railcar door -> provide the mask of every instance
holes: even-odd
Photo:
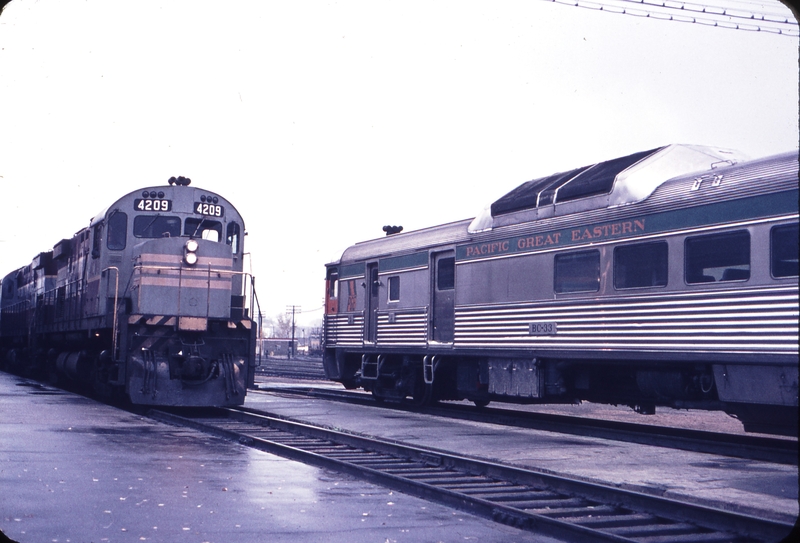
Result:
[[[379,299],[380,283],[378,275],[378,263],[372,263],[367,266],[366,296],[365,333],[364,338],[365,342],[375,343],[377,336],[377,318]]]
[[[437,342],[448,343],[454,342],[454,304],[455,282],[455,263],[454,250],[433,254],[433,268],[432,304],[433,308],[432,315],[432,339]]]

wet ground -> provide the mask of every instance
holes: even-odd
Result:
[[[494,542],[553,541],[345,476],[284,459],[196,432],[162,424],[76,395],[34,385],[16,376],[0,373],[0,532],[20,543],[65,542],[131,542],[135,541],[211,543],[288,542]]]
[[[798,517],[798,467],[603,439],[443,418],[374,407],[295,397],[278,393],[253,393],[248,395],[245,405],[292,418],[399,441],[441,449],[460,454],[474,456],[642,492],[793,523]],[[681,419],[677,425],[720,431],[727,425],[742,425],[721,413],[695,412],[675,412]],[[604,414],[604,418],[645,417],[616,408],[588,404],[579,406],[543,406],[536,409],[556,413],[597,415]],[[295,386],[298,384],[274,378],[268,385],[272,387]],[[669,424],[669,411],[664,411],[660,416],[663,424]]]

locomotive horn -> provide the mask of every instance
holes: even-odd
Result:
[[[191,183],[191,179],[182,176],[178,176],[177,178],[173,176],[168,179],[169,186],[175,184],[179,186],[187,186]]]

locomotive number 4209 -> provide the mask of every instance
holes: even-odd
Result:
[[[200,202],[195,202],[195,207],[194,209],[195,213],[207,216],[218,217],[224,217],[224,207],[220,205],[210,203]]]
[[[171,210],[171,200],[163,199],[147,199],[139,198],[134,200],[134,209],[141,211],[162,211],[167,212]]]

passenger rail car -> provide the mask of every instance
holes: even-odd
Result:
[[[482,406],[493,400],[529,403],[570,403],[583,400],[631,406],[640,413],[654,413],[656,406],[723,410],[741,419],[747,431],[796,434],[798,401],[798,156],[793,152],[747,162],[729,150],[687,145],[671,145],[529,181],[500,198],[476,218],[359,243],[345,250],[339,261],[327,265],[324,331],[324,366],[327,377],[350,387],[362,387],[380,398],[411,398],[418,402],[468,399]]]
[[[98,394],[127,396],[133,404],[192,406],[243,404],[247,386],[253,384],[256,329],[248,311],[254,304],[253,278],[243,272],[244,221],[231,203],[216,193],[189,186],[188,178],[171,178],[168,185],[146,188],[123,196],[90,221],[90,225],[35,257],[31,263],[4,276],[0,290],[0,362],[15,371],[33,372],[90,383]]]

